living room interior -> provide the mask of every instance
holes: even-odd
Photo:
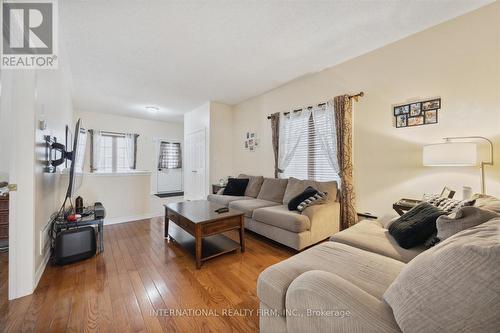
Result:
[[[500,145],[500,2],[489,0],[455,1],[189,1],[30,1],[31,5],[2,0],[3,37],[0,100],[0,331],[206,332],[498,332],[500,313]],[[42,22],[50,22],[51,63],[30,65],[20,60],[44,56],[42,51],[23,52],[33,43],[48,44]],[[15,37],[25,26],[32,35]]]

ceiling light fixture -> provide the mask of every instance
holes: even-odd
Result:
[[[146,106],[145,109],[150,112],[153,113],[155,113],[159,111],[159,108],[155,106]]]

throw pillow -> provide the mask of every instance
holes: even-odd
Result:
[[[249,179],[231,178],[230,178],[225,188],[224,187],[223,195],[240,196],[244,196],[247,185],[248,185]]]
[[[297,209],[299,212],[303,212],[306,208],[311,206],[321,204],[326,202],[328,194],[326,192],[322,192],[318,191],[316,194],[306,199],[298,205]]]
[[[449,213],[455,212],[462,207],[466,206],[470,206],[474,205],[475,199],[465,200],[460,200],[452,199],[445,197],[440,196],[442,195],[436,194],[424,194],[423,201],[427,202],[432,205],[440,208],[445,211]]]
[[[439,194],[424,194],[423,197],[423,201],[425,201],[435,206],[437,206],[440,202],[441,200],[446,199]]]
[[[497,332],[500,325],[500,303],[497,298],[500,287],[500,269],[498,263],[500,256],[500,219],[494,219],[458,233],[419,255],[409,262],[385,292],[383,298],[391,308],[395,319],[401,331],[409,333],[420,332]]]
[[[245,191],[245,196],[256,198],[258,195],[260,191],[264,178],[263,176],[251,176],[243,174],[241,174],[237,177],[244,179],[248,178],[249,182]]]
[[[475,200],[458,200],[446,198],[442,199],[437,206],[437,207],[449,213],[452,213],[457,211],[461,208],[466,206],[470,206],[474,205]]]
[[[302,202],[318,193],[318,191],[309,185],[304,191],[293,198],[288,202],[288,209],[291,211],[298,210],[298,207]]]
[[[423,244],[437,231],[436,226],[436,221],[439,216],[446,214],[446,212],[426,202],[422,202],[410,210],[400,217],[389,226],[389,232],[400,246],[407,249]]]
[[[500,213],[500,199],[499,199],[495,197],[483,194],[476,194],[471,198],[475,201],[474,206],[477,207],[493,211]]]
[[[488,221],[496,217],[500,217],[500,214],[487,210],[482,209],[475,207],[461,207],[456,213],[449,216],[441,216],[436,220],[437,232],[437,238],[442,241],[463,230],[470,228]]]

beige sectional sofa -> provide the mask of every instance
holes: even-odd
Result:
[[[260,302],[260,332],[416,332],[493,332],[500,327],[500,267],[497,262],[500,257],[500,217],[454,235],[428,250],[422,248],[402,249],[388,233],[387,224],[374,220],[365,220],[348,229],[333,235],[330,242],[324,242],[264,270],[258,278],[257,291]],[[387,303],[387,299],[391,301],[392,307]]]
[[[207,200],[245,212],[245,228],[297,250],[301,250],[331,236],[339,230],[339,204],[337,200],[337,182],[317,182],[293,178],[287,179],[281,179],[265,178],[261,176],[252,176],[241,174],[238,178],[248,178],[249,182],[244,196],[230,196],[222,195],[222,191],[208,196]],[[309,185],[328,194],[326,203],[308,207],[301,214],[297,211],[289,211],[287,206],[290,200],[302,192]]]

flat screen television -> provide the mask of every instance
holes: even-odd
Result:
[[[70,198],[74,196],[76,192],[81,185],[83,177],[84,166],[85,156],[85,152],[87,137],[87,131],[83,128],[81,119],[78,119],[75,127],[72,151],[73,152],[67,153],[67,159],[71,160],[71,164],[69,172],[69,182],[67,191],[66,198]]]

